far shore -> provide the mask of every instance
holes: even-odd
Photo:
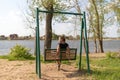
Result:
[[[15,40],[35,40],[35,38],[27,39],[21,39],[17,38],[19,39],[0,39],[0,41],[5,40],[10,40],[8,41]],[[120,40],[120,38],[104,38],[103,41],[112,40]],[[79,39],[66,39],[69,40],[81,40]],[[88,39],[89,41],[93,41],[93,39]],[[51,39],[54,40],[59,40],[57,39]],[[39,40],[43,40],[45,39],[41,39]]]

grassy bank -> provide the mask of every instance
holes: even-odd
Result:
[[[32,56],[28,58],[21,57],[17,58],[10,55],[0,55],[0,59],[8,59],[9,61],[22,60],[35,60],[35,58],[36,57]]]
[[[106,58],[108,59],[104,58],[106,59],[91,59],[91,67],[93,79],[94,78],[98,80],[119,80],[120,78],[120,59],[116,58]]]
[[[98,57],[102,54],[98,54],[98,56],[96,57],[90,57],[90,62],[91,74],[87,76],[91,76],[93,78],[91,79],[100,80],[120,80],[120,53],[116,52],[107,52],[105,56],[103,57]],[[82,67],[83,69],[87,69],[86,66],[86,57],[84,57],[86,56],[82,57]],[[77,57],[77,61],[78,63],[78,59]]]

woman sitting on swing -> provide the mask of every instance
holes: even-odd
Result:
[[[58,69],[59,72],[60,68],[61,62],[61,58],[60,51],[63,50],[67,52],[65,53],[70,53],[69,45],[66,43],[65,36],[60,36],[59,38],[59,42],[57,46],[57,57]]]

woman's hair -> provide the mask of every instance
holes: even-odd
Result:
[[[58,38],[62,39],[65,43],[66,40],[64,35],[63,35]]]

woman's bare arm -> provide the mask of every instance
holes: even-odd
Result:
[[[70,49],[71,48],[67,47],[67,53],[70,53]]]
[[[57,52],[56,54],[59,55],[60,51],[60,48],[58,44],[57,49],[56,53]]]

